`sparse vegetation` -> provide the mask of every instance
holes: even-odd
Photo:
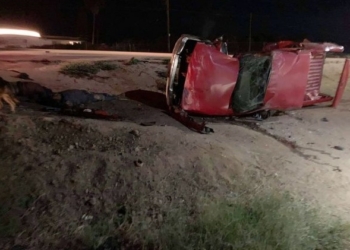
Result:
[[[265,249],[296,250],[321,249],[325,250],[338,249],[346,249],[347,240],[350,235],[349,227],[320,217],[318,213],[307,205],[293,200],[289,195],[271,194],[260,196],[256,196],[249,200],[243,197],[230,202],[224,201],[198,203],[195,210],[185,206],[175,207],[167,211],[162,222],[157,219],[150,221],[134,221],[128,228],[127,242],[134,242],[146,249],[166,249],[170,250],[193,249],[219,249],[256,250]],[[119,240],[122,234],[114,238]]]
[[[348,225],[342,224],[314,210],[307,204],[290,195],[275,191],[264,183],[258,186],[251,181],[253,177],[243,177],[230,184],[217,176],[215,185],[211,182],[215,168],[216,156],[193,156],[202,157],[196,166],[186,160],[183,166],[161,164],[161,158],[155,161],[154,156],[162,154],[169,155],[167,149],[156,144],[140,131],[141,137],[130,132],[130,127],[120,127],[109,134],[104,134],[95,129],[76,122],[64,119],[48,120],[32,117],[19,118],[9,117],[0,123],[1,176],[0,189],[0,249],[11,249],[14,238],[20,246],[43,250],[70,249],[150,249],[185,250],[189,249],[282,250],[320,250],[347,249],[350,233]],[[144,161],[144,166],[133,166],[135,148],[139,149],[138,157]],[[173,138],[164,138],[162,145],[169,145]],[[18,139],[17,134],[26,134],[25,138]],[[10,124],[16,122],[14,127]]]
[[[90,77],[98,73],[100,70],[109,71],[117,69],[117,65],[112,62],[108,61],[97,61],[92,63],[86,62],[78,62],[70,63],[65,65],[60,69],[60,73],[73,77],[79,77],[77,78],[84,77]]]
[[[305,204],[294,201],[288,195],[272,194],[253,197],[250,201],[243,197],[231,202],[224,202],[200,204],[198,216],[193,217],[185,215],[190,211],[184,211],[168,218],[164,226],[160,230],[160,234],[158,238],[161,249],[245,249],[253,250],[266,249],[294,250],[313,249],[345,249],[346,240],[350,236],[348,227],[322,219],[312,210]]]
[[[94,61],[94,66],[96,67],[100,70],[109,71],[117,69],[117,65],[114,63],[110,61],[96,61],[95,63]]]
[[[135,65],[141,62],[140,61],[140,60],[137,59],[133,57],[125,64],[128,65]]]
[[[97,74],[99,70],[95,65],[90,63],[84,62],[79,62],[75,63],[70,63],[65,65],[61,68],[60,73],[73,77],[85,77]]]

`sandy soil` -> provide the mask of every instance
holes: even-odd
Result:
[[[110,217],[116,203],[121,202],[127,192],[142,192],[148,200],[144,203],[152,203],[153,208],[163,209],[168,200],[195,202],[197,193],[209,193],[226,196],[233,195],[231,186],[236,178],[248,178],[256,189],[261,185],[267,185],[290,191],[319,206],[321,210],[350,221],[350,159],[349,155],[350,145],[348,138],[350,134],[350,86],[346,91],[342,102],[338,109],[327,108],[312,108],[289,112],[283,116],[274,117],[263,122],[255,122],[249,125],[218,120],[208,124],[216,132],[209,135],[201,135],[190,131],[164,113],[165,99],[156,83],[164,80],[157,75],[156,71],[166,71],[165,65],[158,61],[127,66],[120,62],[120,68],[111,72],[104,72],[94,79],[75,79],[56,73],[65,60],[61,58],[62,62],[46,65],[39,62],[23,61],[1,62],[0,76],[9,81],[16,81],[14,70],[27,73],[35,81],[56,91],[75,88],[121,95],[113,102],[91,103],[90,108],[102,108],[123,118],[122,122],[112,122],[62,117],[38,111],[39,107],[22,103],[16,115],[4,110],[0,122],[1,159],[4,163],[1,169],[3,187],[2,198],[8,207],[18,202],[14,197],[24,198],[23,210],[12,212],[23,216],[19,224],[22,229],[13,242],[10,234],[4,241],[2,250],[14,243],[46,248],[48,243],[38,237],[44,233],[50,236],[56,247],[69,241],[87,226],[86,218],[100,218],[102,209]],[[342,59],[329,61],[324,73],[325,92],[335,91],[335,86],[342,68]],[[62,225],[50,225],[50,216],[62,217]],[[63,228],[71,228],[63,238],[54,235]],[[141,126],[148,122],[154,122],[153,126]],[[31,242],[27,239],[35,237],[39,241]],[[22,188],[21,183],[30,184]]]
[[[165,72],[166,68],[161,59],[155,60],[147,60],[147,63],[141,63],[134,65],[125,65],[123,64],[129,60],[114,60],[119,67],[119,69],[112,72],[106,71],[102,71],[95,75],[93,79],[81,78],[73,78],[59,73],[60,68],[64,65],[70,62],[74,62],[87,61],[81,59],[72,59],[68,60],[60,57],[55,60],[49,57],[44,58],[51,61],[49,64],[41,63],[42,57],[37,58],[27,58],[20,61],[5,61],[1,62],[0,73],[1,77],[8,81],[17,81],[16,76],[19,74],[16,72],[22,72],[27,74],[36,82],[57,92],[69,89],[82,89],[94,92],[108,93],[110,94],[117,95],[126,92],[124,91],[134,90],[140,88],[156,91],[158,91],[156,81],[159,78],[156,71]],[[90,61],[98,61],[100,58],[94,58],[87,60]]]

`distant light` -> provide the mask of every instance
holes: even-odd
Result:
[[[69,41],[69,43],[70,45],[81,44],[81,41]]]
[[[41,36],[38,32],[27,30],[14,29],[10,29],[0,28],[0,35],[17,35],[26,36],[37,37],[41,37]]]

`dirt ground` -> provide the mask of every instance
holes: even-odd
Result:
[[[67,61],[61,57],[59,62],[47,64],[31,61],[51,58],[12,59],[0,62],[0,76],[9,81],[17,81],[15,71],[27,73],[33,80],[56,91],[74,88],[119,95],[118,100],[91,104],[90,108],[100,108],[119,115],[124,120],[116,122],[65,117],[40,111],[37,105],[22,102],[16,114],[11,114],[6,106],[0,117],[1,202],[0,216],[8,221],[0,229],[0,234],[5,235],[0,242],[0,249],[9,249],[13,246],[28,246],[32,249],[69,249],[69,246],[98,245],[103,239],[97,235],[87,237],[87,232],[94,232],[94,226],[105,232],[112,233],[106,221],[101,222],[100,218],[115,218],[126,214],[124,204],[135,204],[129,210],[140,211],[132,218],[148,217],[152,220],[161,220],[164,208],[178,203],[195,204],[199,194],[209,196],[234,196],[235,179],[249,179],[252,187],[258,189],[264,184],[293,192],[309,202],[319,206],[320,210],[350,222],[350,161],[349,154],[350,92],[348,87],[339,108],[319,107],[287,112],[284,116],[273,117],[263,122],[254,122],[249,125],[219,120],[207,124],[216,132],[209,135],[203,135],[192,132],[164,113],[165,101],[159,82],[165,81],[155,71],[167,71],[161,60],[127,66],[116,60],[120,67],[112,72],[104,72],[92,79],[75,79],[58,73],[59,67]],[[330,60],[324,74],[325,92],[333,92],[341,70],[341,62]],[[60,223],[49,218],[61,218]],[[62,237],[61,230],[67,230]],[[150,122],[153,126],[143,126]],[[91,238],[99,242],[91,243]]]

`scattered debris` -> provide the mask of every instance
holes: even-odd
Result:
[[[334,166],[333,171],[338,172],[342,172],[342,171],[339,167],[335,167]]]
[[[154,121],[150,122],[145,122],[139,124],[142,126],[152,126],[156,124],[156,122]]]
[[[176,110],[172,112],[168,112],[169,115],[179,122],[184,125],[191,130],[199,133],[204,134],[214,133],[214,130],[211,128],[206,126],[205,122],[203,121],[200,123],[196,122],[193,118],[182,112],[178,110]]]
[[[342,151],[344,150],[344,148],[340,146],[334,146],[333,148],[337,150]]]
[[[119,121],[122,119],[117,115],[111,115],[107,112],[103,110],[94,110],[88,109],[86,112],[86,109],[80,109],[62,108],[64,109],[60,109],[59,114],[65,115],[69,116],[82,117],[93,119],[101,119],[113,121]]]
[[[140,137],[140,132],[137,130],[133,130],[129,132],[131,134],[137,137]]]
[[[84,214],[82,217],[83,220],[88,221],[92,220],[93,218],[93,216]]]
[[[279,110],[275,110],[277,111],[271,111],[272,114],[270,115],[275,116],[280,116],[287,115],[287,112],[285,111]]]
[[[47,59],[44,59],[40,60],[32,60],[29,62],[36,63],[41,63],[46,65],[53,64],[58,64],[62,62],[62,61],[57,60],[53,61],[51,61]]]
[[[135,161],[134,163],[136,167],[142,167],[144,163],[143,164],[142,160],[138,159],[140,160]]]
[[[164,80],[158,79],[156,81],[157,89],[161,91],[165,91],[166,89],[166,82]]]
[[[31,80],[32,82],[33,78],[32,80],[27,73],[20,73],[15,77],[17,78],[27,80]]]
[[[127,65],[135,65],[141,62],[139,61],[141,60],[135,59],[137,58],[132,57],[129,61],[124,64]]]
[[[165,71],[154,71],[157,73],[158,77],[163,78],[167,78],[167,72]]]

